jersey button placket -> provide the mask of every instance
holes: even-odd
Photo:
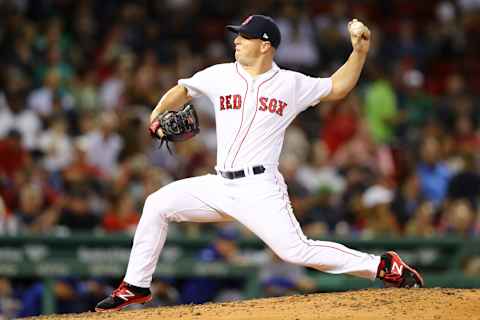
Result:
[[[256,80],[254,79],[251,80],[250,86],[247,101],[248,99],[248,105],[250,106],[254,106],[250,109],[254,111],[256,106],[255,96],[256,90]]]

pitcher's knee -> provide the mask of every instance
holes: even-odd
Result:
[[[280,257],[279,258],[286,262],[297,265],[303,265],[307,264],[301,253],[301,250],[291,250],[286,252],[278,253],[276,254]]]
[[[149,195],[146,199],[144,205],[144,209],[142,214],[154,214],[159,216],[163,221],[164,219],[167,223],[170,219],[168,214],[175,211],[175,197],[169,195],[161,191],[164,189],[161,189]]]

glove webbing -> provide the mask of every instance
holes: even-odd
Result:
[[[174,156],[173,152],[172,152],[170,147],[169,145],[169,141],[165,139],[161,139],[160,145],[159,145],[158,149],[161,149],[164,144],[165,144],[166,147],[170,155]]]

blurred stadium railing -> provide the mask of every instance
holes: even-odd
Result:
[[[128,261],[132,238],[124,235],[93,236],[87,234],[64,237],[52,236],[38,236],[0,237],[0,276],[11,278],[42,278],[46,288],[52,288],[53,279],[72,276],[81,278],[98,277],[122,278]],[[381,239],[369,240],[331,239],[357,249],[379,254],[384,251],[395,248],[408,262],[421,270],[425,277],[427,287],[448,287],[467,288],[480,287],[480,277],[464,273],[464,266],[471,259],[480,257],[480,241],[465,240],[458,238],[439,238],[425,239],[405,238],[403,239]],[[244,280],[244,292],[246,297],[252,298],[260,296],[260,284],[258,280],[258,264],[240,265],[221,262],[201,262],[195,259],[194,252],[210,243],[214,236],[207,235],[200,238],[170,237],[157,267],[155,276],[181,278],[196,276],[222,278],[235,278]],[[309,273],[316,278],[318,292],[341,291],[382,286],[379,282],[372,283],[367,280],[346,276],[330,275],[313,270]],[[52,290],[46,290],[43,299],[43,314],[55,313],[55,299]],[[239,240],[239,247],[249,250],[264,250],[264,245],[258,240]]]

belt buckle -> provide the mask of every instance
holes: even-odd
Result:
[[[260,165],[252,167],[252,171],[254,175],[261,174],[265,172],[266,170],[264,166],[263,165]]]

